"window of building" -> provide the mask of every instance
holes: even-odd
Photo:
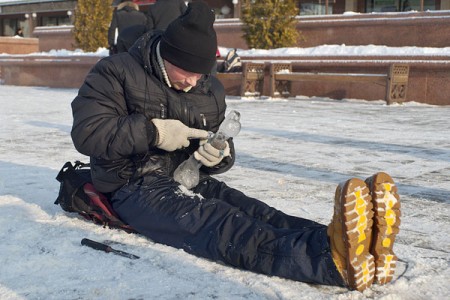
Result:
[[[366,12],[390,12],[413,11],[420,11],[421,7],[420,6],[420,0],[366,0]],[[438,8],[437,5],[436,0],[423,0],[424,4],[424,11],[429,10],[435,10]]]
[[[16,30],[17,24],[17,19],[6,18],[2,20],[3,34],[5,36],[14,36]]]
[[[59,16],[43,16],[41,22],[42,22],[42,26],[52,26],[67,25],[71,25],[70,17],[67,15],[63,15]]]
[[[328,3],[328,8],[325,0],[302,0],[298,2],[299,11],[299,15],[318,15],[333,14],[333,5],[335,2],[335,0],[329,0]]]

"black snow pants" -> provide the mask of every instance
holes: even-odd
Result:
[[[168,177],[148,176],[126,185],[113,194],[112,201],[113,207],[123,220],[139,232],[155,242],[182,249],[191,254],[238,268],[268,275],[277,276],[303,282],[329,285],[344,286],[344,283],[336,268],[332,259],[325,226],[312,221],[288,215],[256,199],[248,197],[238,190],[229,187],[224,183],[211,178],[201,182],[191,193],[183,193],[176,182]]]

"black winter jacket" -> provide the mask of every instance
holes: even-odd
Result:
[[[188,9],[184,1],[185,0],[159,0],[154,4],[149,6],[147,14],[148,25],[147,23],[148,30],[165,30],[171,22],[184,13]]]
[[[127,1],[120,4],[114,12],[112,18],[111,23],[108,30],[108,45],[111,46],[116,45],[116,39],[121,32],[121,31],[130,26],[141,25],[147,26],[147,18],[145,14],[139,10],[138,5],[130,1]],[[117,37],[116,34],[116,28],[117,30]]]
[[[74,145],[79,152],[90,157],[93,183],[100,192],[113,192],[128,182],[149,174],[172,176],[176,167],[198,148],[198,140],[192,140],[190,147],[169,153],[154,146],[158,140],[156,127],[149,121],[153,118],[181,120],[187,126],[216,132],[224,117],[226,108],[224,87],[216,78],[211,76],[203,76],[195,87],[187,93],[169,88],[163,79],[156,57],[156,46],[161,37],[161,31],[154,31],[143,34],[129,51],[101,59],[91,70],[72,103],[73,125],[71,134]],[[202,167],[201,175],[222,173],[230,169],[234,162],[234,146],[231,138],[229,139],[231,156],[224,158],[220,164],[212,168]]]

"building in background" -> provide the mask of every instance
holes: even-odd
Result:
[[[72,25],[72,20],[73,11],[76,4],[77,0],[53,1],[40,1],[30,0],[26,1],[18,0],[0,0],[0,36],[13,36],[16,31],[19,27],[23,29],[24,37],[31,37],[34,29],[37,26],[51,26]]]
[[[77,4],[77,0],[0,0],[0,36],[13,36],[18,28],[22,28],[25,37],[32,37],[35,27],[46,26],[61,26],[73,24],[73,13]],[[137,3],[143,11],[146,11],[148,6],[154,3],[156,0],[142,0],[138,1],[134,0],[133,2]],[[114,5],[121,0],[110,0]]]
[[[446,10],[450,9],[450,0],[301,0],[297,2],[300,11],[300,15],[316,15],[339,14],[350,11],[353,12],[365,13],[380,12],[399,12],[416,11],[439,10]]]
[[[18,28],[22,28],[25,37],[32,37],[35,27],[42,26],[57,26],[72,25],[73,21],[73,13],[77,3],[77,0],[0,0],[0,36],[13,36]],[[348,11],[363,13],[380,12],[397,12],[437,10],[450,10],[450,0],[297,0],[300,15],[318,15],[341,14]],[[217,19],[232,18],[238,18],[241,4],[244,1],[259,1],[257,0],[205,0],[216,12]],[[156,0],[132,0],[137,3],[142,11],[147,11],[148,6],[154,3]],[[115,7],[121,0],[110,0]]]

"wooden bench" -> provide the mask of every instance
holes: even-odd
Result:
[[[405,64],[391,64],[386,74],[347,73],[334,73],[318,72],[314,73],[302,72],[292,72],[292,65],[289,63],[273,63],[270,67],[270,97],[289,97],[291,94],[291,83],[294,81],[320,81],[353,82],[381,84],[386,86],[386,95],[385,99],[388,105],[394,102],[402,102],[406,100],[406,96],[409,73],[409,66]]]
[[[231,80],[240,80],[240,96],[261,96],[263,92],[264,76],[264,63],[243,62],[242,67],[242,72],[224,73],[218,73],[215,75],[218,79],[222,81]]]

